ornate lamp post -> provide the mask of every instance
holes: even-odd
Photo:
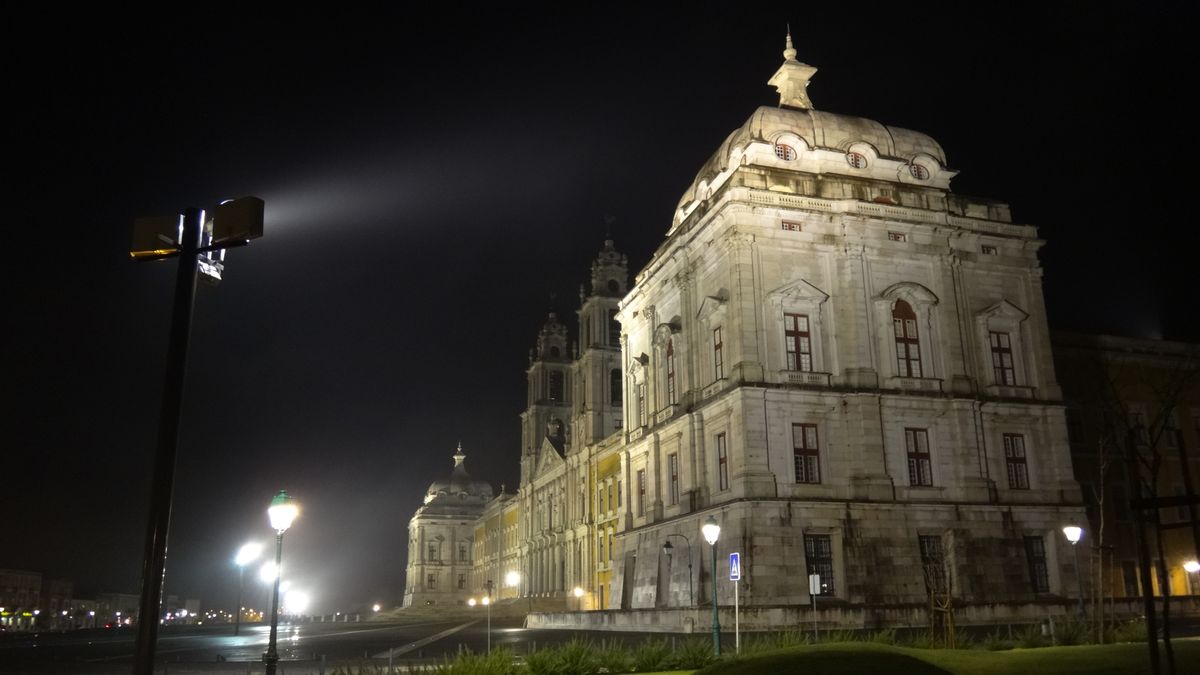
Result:
[[[1200,561],[1192,560],[1183,563],[1183,569],[1189,574],[1190,587],[1189,591],[1193,594],[1200,592],[1200,584],[1197,584],[1197,573],[1200,572]]]
[[[1077,546],[1083,535],[1083,529],[1077,526],[1065,526],[1062,531],[1072,546],[1077,582],[1078,604],[1078,612],[1081,617],[1085,615],[1082,580],[1082,573],[1079,567],[1078,551]]]
[[[279,609],[279,599],[283,534],[289,528],[299,512],[298,505],[282,490],[274,497],[267,511],[272,528],[277,531],[276,544],[275,569],[271,608],[271,618],[268,647],[263,657],[266,675],[275,675],[278,661],[277,646],[277,628]]]
[[[239,635],[240,631],[240,621],[242,613],[242,600],[244,592],[244,569],[246,565],[254,561],[261,555],[262,545],[256,542],[252,542],[243,545],[239,550],[235,558],[235,563],[239,569],[239,587],[237,604],[235,610],[235,636]]]
[[[663,553],[668,556],[669,561],[673,553],[673,547],[669,540],[672,536],[673,537],[679,537],[683,539],[687,547],[688,564],[689,606],[694,606],[693,583],[693,573],[692,556],[690,546],[690,541],[685,535],[679,534],[668,534],[666,537],[668,540],[663,546]]]
[[[706,541],[710,544],[711,556],[712,600],[713,611],[712,616],[712,625],[714,652],[718,657],[721,653],[720,634],[716,573],[716,544],[719,538],[721,528],[714,516],[709,515],[702,527],[702,533]]]
[[[487,653],[490,654],[491,642],[491,632],[490,611],[492,590],[494,586],[493,581],[490,579],[486,581],[485,586],[486,594],[482,600],[482,604],[487,608]]]

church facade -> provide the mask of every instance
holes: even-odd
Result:
[[[1007,204],[958,196],[948,189],[955,173],[939,143],[918,132],[814,109],[806,88],[816,69],[796,60],[789,37],[783,65],[769,82],[780,92],[780,106],[760,108],[720,146],[684,193],[658,251],[629,286],[627,261],[608,240],[595,261],[578,310],[578,341],[554,313],[544,323],[529,361],[527,410],[522,414],[521,483],[516,494],[497,497],[473,526],[475,592],[490,580],[507,597],[542,599],[559,610],[695,608],[712,604],[712,578],[728,579],[728,552],[742,554],[742,606],[822,606],[924,606],[936,594],[964,603],[1023,606],[1075,596],[1076,572],[1061,527],[1084,522],[1080,490],[1072,474],[1065,415],[1051,357],[1035,228],[1012,222]],[[712,517],[722,527],[715,570],[700,527]],[[732,586],[721,583],[717,603],[732,604]],[[820,579],[810,595],[810,574]]]

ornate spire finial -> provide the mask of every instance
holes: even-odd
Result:
[[[456,467],[461,466],[465,458],[465,454],[463,453],[462,444],[460,440],[458,443],[457,450],[454,456],[455,464]]]
[[[771,77],[768,84],[775,87],[778,91],[780,96],[780,106],[801,109],[813,109],[813,104],[807,93],[807,87],[812,76],[818,70],[807,64],[800,62],[795,58],[796,54],[791,37],[789,24],[786,35],[784,55],[785,60],[777,72]]]

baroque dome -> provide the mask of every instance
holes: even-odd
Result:
[[[779,107],[760,106],[742,126],[732,132],[699,171],[679,203],[672,226],[677,226],[690,212],[689,205],[704,200],[741,164],[764,164],[797,170],[917,184],[940,189],[948,189],[950,179],[957,173],[947,168],[947,158],[941,145],[927,134],[904,128],[885,125],[873,119],[815,110],[807,92],[808,81],[817,69],[796,60],[789,34],[784,63],[768,83],[778,88],[780,99]],[[849,160],[853,155],[862,160],[859,165]]]
[[[454,457],[455,463],[453,470],[447,479],[435,481],[430,484],[424,499],[424,504],[444,500],[458,500],[490,501],[494,495],[492,486],[487,481],[474,479],[470,476],[465,467],[465,456],[460,442]]]

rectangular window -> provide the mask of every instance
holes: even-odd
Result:
[[[1037,536],[1026,536],[1024,540],[1032,591],[1036,593],[1049,593],[1048,568],[1047,564],[1044,538]]]
[[[1011,386],[1015,384],[1015,372],[1010,337],[1009,333],[990,332],[989,336],[995,384]]]
[[[468,561],[468,550],[466,542],[460,542],[458,545],[458,561]]]
[[[921,357],[916,314],[910,305],[903,300],[897,300],[892,311],[898,376],[918,378],[922,377]]]
[[[599,515],[603,515],[607,510],[607,508],[604,502],[604,492],[603,487],[598,487],[597,492],[597,509]]]
[[[932,486],[931,463],[927,429],[905,428],[905,438],[910,486]]]
[[[813,368],[809,318],[805,315],[784,313],[785,343],[787,361],[787,369],[793,371],[811,372]]]
[[[785,231],[789,231],[798,232],[802,231],[802,227],[800,223],[788,221],[782,221],[781,225],[781,229]]]
[[[460,573],[457,578],[457,589],[462,590],[466,588],[466,574],[462,574]]]
[[[613,558],[613,534],[611,530],[609,530],[608,535],[608,540],[607,544],[608,552],[608,560],[611,565]]]
[[[1026,449],[1023,434],[1003,434],[1003,441],[1007,470],[1008,482],[1010,489],[1029,489]]]
[[[1123,560],[1121,562],[1124,593],[1126,597],[1139,597],[1140,595],[1136,561],[1132,560]]]
[[[426,583],[426,588],[429,590],[436,590],[437,586],[437,577],[436,573],[428,573]]]
[[[995,246],[987,245],[981,245],[981,252],[985,255],[997,255],[997,249]]]
[[[565,392],[565,373],[558,371],[550,371],[548,378],[548,398],[552,401],[563,401]]]
[[[931,535],[919,535],[919,542],[920,553],[927,590],[931,593],[944,593],[946,589],[946,574],[945,559],[942,540],[941,536]]]
[[[679,501],[679,486],[678,463],[678,453],[671,453],[668,457],[668,464],[670,484],[669,497],[669,503],[672,505],[677,505]]]
[[[439,558],[438,553],[438,545],[435,543],[428,543],[428,554],[427,559],[431,561],[438,561]]]
[[[644,516],[645,512],[646,484],[645,469],[639,469],[637,472],[637,486],[638,490],[637,511],[638,516]]]
[[[619,509],[623,501],[622,492],[622,482],[617,479],[616,486],[617,502],[614,508]]]
[[[665,355],[667,398],[668,405],[674,405],[676,402],[676,382],[675,355],[673,347],[673,340],[669,340],[667,344]]]
[[[646,399],[647,389],[646,385],[643,381],[642,383],[637,384],[637,398],[638,420],[639,426],[646,426],[648,422],[647,413],[647,403]]]
[[[888,231],[888,239],[891,241],[902,242],[906,242],[906,234],[898,232]]]
[[[713,352],[714,374],[714,381],[724,378],[723,361],[723,346],[722,327],[716,327],[713,331]]]
[[[716,436],[716,445],[718,464],[718,482],[719,490],[728,490],[729,484],[726,433],[721,433]]]
[[[620,369],[613,369],[610,374],[610,401],[613,406],[617,406],[622,404],[622,381]]]
[[[617,319],[617,310],[608,310],[608,344],[611,346],[618,346],[620,343],[620,338],[621,328],[620,323]]]
[[[808,575],[816,574],[820,576],[820,596],[831,596],[835,594],[835,582],[833,570],[832,543],[830,535],[804,535],[804,542]]]
[[[607,510],[610,512],[615,511],[617,507],[616,501],[614,499],[614,485],[610,482],[607,487]]]
[[[793,424],[793,436],[795,475],[796,482],[815,484],[821,482],[817,426],[813,424]]]

